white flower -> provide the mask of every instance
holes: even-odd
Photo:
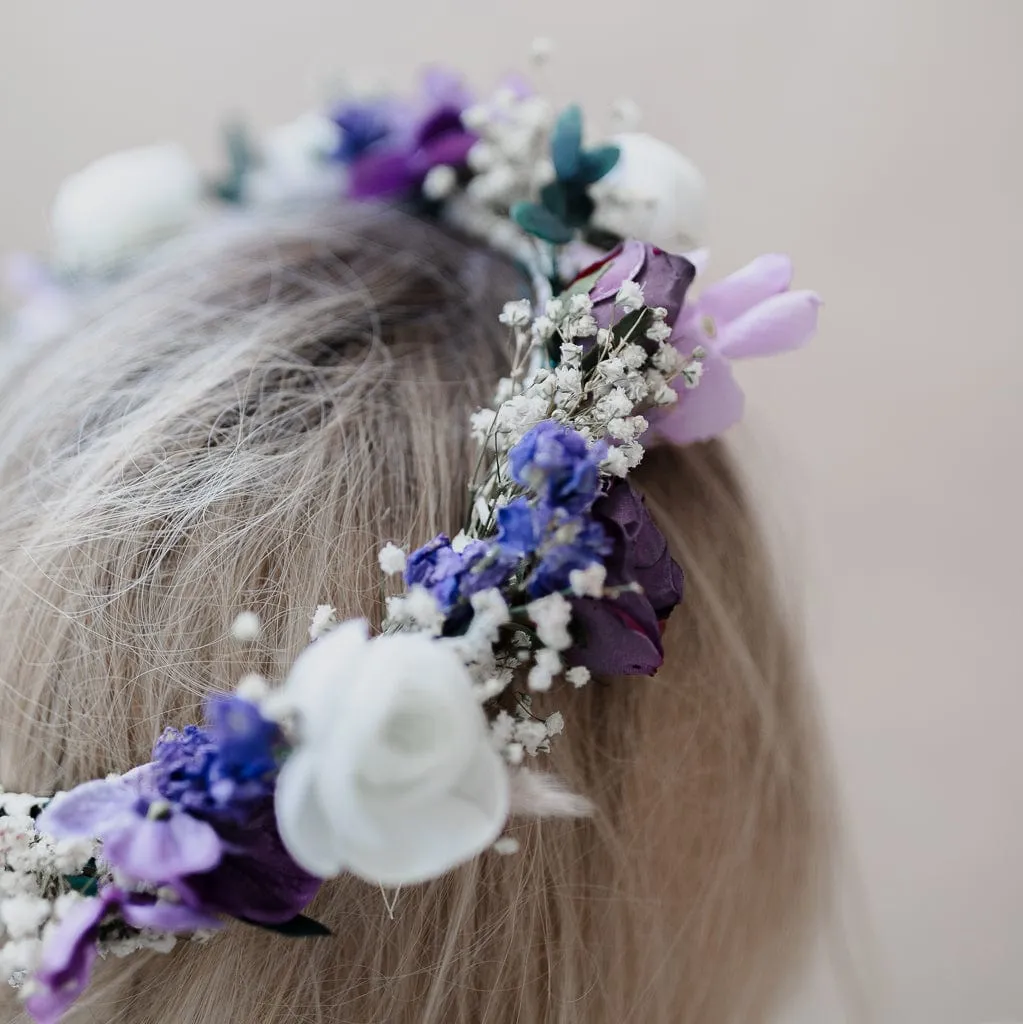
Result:
[[[642,288],[637,282],[631,280],[623,282],[616,295],[615,303],[627,313],[640,309],[644,303],[644,296]]]
[[[450,196],[457,186],[457,175],[455,170],[452,166],[442,164],[432,167],[427,173],[422,186],[424,196],[428,199],[434,201],[440,201]]]
[[[328,634],[337,624],[336,611],[331,605],[318,605],[313,615],[310,630],[310,639],[314,641],[319,639]]]
[[[533,323],[532,329],[534,337],[540,341],[547,341],[552,337],[556,329],[554,322],[548,316],[540,316],[535,319]]]
[[[692,361],[682,369],[680,374],[684,384],[687,389],[692,389],[697,387],[704,371],[703,363],[699,361]]]
[[[535,652],[535,663],[528,673],[528,684],[530,689],[539,692],[549,690],[552,684],[553,677],[561,671],[562,663],[557,651],[545,648]]]
[[[654,355],[652,361],[656,369],[667,375],[675,375],[685,363],[685,359],[677,349],[670,345],[662,344]]]
[[[641,415],[612,419],[608,424],[608,434],[615,439],[627,442],[635,441],[639,437],[648,429],[648,421]]]
[[[395,575],[403,572],[406,565],[406,556],[404,551],[389,541],[379,552],[378,559],[381,570],[387,575]]]
[[[583,347],[570,341],[566,340],[561,343],[561,366],[558,368],[577,367],[581,361]]]
[[[555,48],[553,41],[548,37],[537,37],[532,42],[530,46],[530,61],[539,66],[545,64],[550,58]]]
[[[499,317],[500,323],[513,327],[524,327],[529,325],[532,319],[532,306],[528,299],[506,302]]]
[[[452,649],[421,635],[388,635],[369,640],[367,623],[359,620],[346,623],[300,655],[278,698],[297,719],[298,742],[280,772],[275,799],[280,836],[297,863],[315,875],[325,878],[347,870],[370,882],[388,886],[416,883],[440,876],[490,846],[501,833],[509,811],[509,782],[506,767],[491,742],[487,719],[474,694],[472,679]]]
[[[610,141],[619,147],[620,157],[614,168],[591,188],[591,195],[597,206],[591,222],[597,227],[625,238],[638,238],[671,252],[685,252],[697,248],[704,231],[706,196],[706,185],[699,171],[689,160],[667,143],[644,133],[628,132],[615,137]]]
[[[566,321],[566,333],[571,337],[580,337],[585,338],[592,337],[597,333],[598,327],[596,319],[591,314],[584,314]]]
[[[563,715],[560,711],[556,711],[547,717],[545,724],[548,736],[551,737],[562,734],[564,731],[565,724]]]
[[[573,643],[567,627],[571,621],[572,609],[570,603],[560,594],[554,593],[529,603],[526,607],[527,613],[537,627],[537,634],[540,640],[545,646],[555,651],[567,650]]]
[[[260,636],[260,620],[257,614],[249,610],[238,614],[231,627],[231,634],[234,639],[243,642],[255,641]]]
[[[566,678],[574,687],[579,688],[585,685],[590,681],[591,675],[589,669],[584,666],[575,666],[567,671]]]
[[[258,164],[248,171],[243,184],[245,202],[255,206],[278,206],[338,195],[343,183],[343,170],[337,162],[330,159],[341,141],[341,129],[332,119],[317,112],[311,112],[271,130],[261,141]]]
[[[620,447],[611,446],[608,450],[607,454],[601,465],[605,472],[618,477],[625,477],[629,470],[628,460]]]
[[[101,158],[67,179],[60,186],[50,215],[56,261],[70,272],[101,274],[182,230],[193,219],[201,207],[203,190],[201,175],[184,150],[171,144],[117,152]]]
[[[630,343],[621,350],[619,357],[627,368],[633,370],[638,370],[644,366],[648,358],[647,351],[641,345]]]
[[[518,839],[510,836],[503,836],[496,841],[493,846],[494,853],[504,856],[515,855],[520,849],[520,843]]]
[[[672,329],[664,320],[657,320],[645,331],[645,336],[650,340],[659,343],[665,342],[672,335]]]
[[[604,585],[606,578],[606,568],[598,562],[594,562],[584,570],[575,569],[570,572],[569,577],[570,586],[573,594],[578,597],[587,597],[600,598],[603,594]]]
[[[50,901],[36,896],[23,895],[5,899],[0,905],[0,919],[12,939],[21,939],[36,936],[50,914],[51,905]]]

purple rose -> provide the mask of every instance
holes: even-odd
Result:
[[[613,540],[613,550],[605,561],[607,587],[619,587],[632,583],[640,584],[642,593],[625,593],[614,599],[578,599],[573,602],[575,619],[585,634],[583,644],[574,651],[574,661],[599,674],[653,674],[663,661],[661,634],[663,623],[682,598],[683,577],[681,569],[671,556],[666,540],[652,519],[641,497],[626,481],[620,480],[594,505],[593,514]]]
[[[686,257],[670,254],[652,245],[627,239],[604,258],[582,271],[575,280],[581,280],[603,269],[603,273],[588,293],[594,303],[593,314],[599,326],[605,328],[621,316],[621,310],[615,311],[615,297],[623,283],[631,280],[642,287],[646,306],[662,307],[667,310],[666,321],[670,326],[678,318],[688,289],[696,275],[696,267]]]

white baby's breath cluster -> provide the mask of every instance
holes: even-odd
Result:
[[[24,794],[7,793],[0,790],[0,977],[19,989],[29,974],[36,968],[48,930],[56,924],[71,906],[82,898],[62,880],[67,876],[80,873],[96,852],[93,843],[55,839],[37,832],[32,815],[47,803],[47,799]]]

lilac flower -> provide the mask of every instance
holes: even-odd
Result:
[[[651,307],[664,307],[667,311],[665,322],[670,325],[675,323],[683,306],[686,294],[696,275],[696,268],[688,258],[668,253],[650,244],[628,239],[606,256],[581,272],[576,280],[581,280],[600,270],[604,271],[589,292],[593,305],[592,314],[600,327],[606,328],[621,316],[621,309],[615,310],[615,297],[623,284],[631,282],[642,287],[645,305]]]
[[[730,365],[731,359],[771,355],[803,346],[815,333],[821,299],[812,291],[789,291],[792,277],[791,261],[783,255],[767,255],[757,258],[741,270],[706,289],[696,302],[682,311],[671,340],[674,346],[687,357],[699,346],[706,351],[698,386],[690,390],[677,381],[673,385],[681,397],[675,405],[651,413],[651,428],[654,434],[681,445],[716,437],[742,418],[744,395],[734,379]]]
[[[535,492],[543,504],[573,514],[588,509],[597,497],[599,486],[599,466],[606,453],[606,446],[601,443],[592,446],[577,432],[552,420],[545,420],[533,427],[509,452],[509,466],[513,480]]]
[[[34,975],[36,987],[26,1001],[27,1010],[39,1024],[55,1024],[85,990],[98,952],[97,945],[101,924],[108,918],[118,918],[133,928],[169,932],[186,932],[219,927],[217,920],[183,906],[141,894],[130,894],[116,886],[102,888],[96,897],[83,900],[72,907],[44,941],[40,964]]]
[[[221,842],[213,826],[190,815],[162,798],[153,788],[148,767],[134,771],[130,777],[88,782],[56,797],[42,812],[37,822],[39,830],[60,838],[95,838],[103,841],[103,859],[137,881],[164,885],[182,876],[209,871],[219,863],[222,852]]]
[[[578,599],[573,602],[574,617],[585,633],[585,643],[574,650],[575,662],[595,672],[607,674],[653,674],[663,661],[661,634],[663,623],[682,598],[683,573],[671,555],[666,541],[647,510],[642,499],[625,480],[619,480],[595,505],[594,514],[613,540],[613,550],[605,562],[607,587],[618,587],[636,582],[643,590],[639,593],[626,592],[613,599]]]
[[[354,198],[385,198],[409,194],[419,187],[433,167],[443,165],[461,167],[478,138],[462,125],[462,113],[472,101],[456,75],[437,69],[427,73],[423,85],[423,97],[419,110],[402,123],[393,119],[387,131],[378,135],[380,125],[372,125],[373,115],[364,111],[355,131],[362,149],[349,166],[349,194]]]

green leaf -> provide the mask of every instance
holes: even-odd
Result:
[[[588,194],[585,186],[575,183],[564,187],[565,201],[565,212],[561,219],[569,226],[575,228],[581,228],[587,225],[595,209],[595,202]]]
[[[577,179],[581,183],[587,185],[593,184],[605,177],[616,165],[620,157],[620,147],[613,145],[607,145],[586,152],[581,155]]]
[[[511,210],[512,219],[525,231],[552,244],[566,244],[573,239],[575,233],[545,207],[532,203],[517,203]]]
[[[65,876],[66,881],[72,890],[83,896],[95,896],[98,891],[98,880],[96,876],[82,875],[75,875],[71,876]]]
[[[569,107],[560,115],[554,129],[551,142],[551,155],[558,178],[564,180],[574,179],[579,172],[582,153],[582,113],[579,106],[575,105]]]
[[[288,937],[326,937],[332,935],[331,931],[323,924],[303,915],[298,915],[288,921],[281,923],[265,923],[242,919],[246,923],[271,932]]]
[[[591,273],[573,282],[569,288],[560,294],[567,298],[577,294],[588,294],[595,286],[600,279],[610,268],[612,262],[608,261],[597,268]]]

